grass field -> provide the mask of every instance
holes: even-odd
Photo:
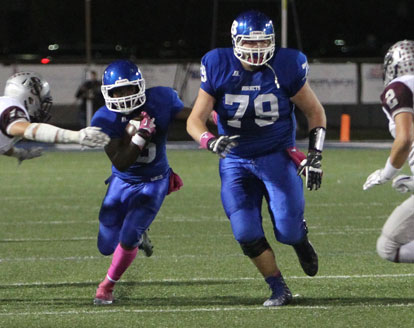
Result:
[[[309,236],[320,256],[320,271],[315,278],[307,278],[302,271],[292,248],[276,242],[272,236],[269,218],[265,210],[265,225],[268,238],[275,250],[279,265],[294,296],[293,304],[287,307],[270,309],[260,306],[270,293],[260,275],[235,242],[220,202],[217,157],[204,151],[186,150],[169,150],[170,164],[183,178],[185,186],[181,191],[168,196],[150,231],[151,238],[155,246],[153,257],[147,258],[140,254],[118,285],[116,291],[117,303],[108,307],[95,307],[92,302],[97,285],[103,279],[111,259],[100,255],[96,247],[99,206],[106,190],[104,180],[109,174],[109,162],[102,152],[49,152],[42,158],[25,162],[19,167],[14,160],[0,155],[0,327],[232,327],[414,327],[414,266],[407,264],[395,264],[380,259],[375,252],[375,243],[384,222],[394,207],[408,197],[394,192],[389,185],[362,192],[362,185],[369,173],[384,165],[388,152],[384,150],[344,150],[326,149],[324,153],[324,179],[322,189],[316,192],[307,192],[306,216],[310,230]]]

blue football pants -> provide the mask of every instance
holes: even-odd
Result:
[[[230,221],[234,237],[240,243],[252,242],[265,236],[262,224],[262,202],[264,197],[267,201],[269,213],[273,224],[275,237],[281,243],[293,245],[302,240],[306,233],[306,228],[304,220],[304,208],[305,204],[303,190],[303,185],[301,177],[297,175],[297,167],[284,150],[251,159],[235,158],[228,157],[220,160],[221,192],[222,203],[226,214]]]
[[[98,249],[104,255],[108,255],[112,254],[119,243],[131,247],[137,246],[141,236],[150,225],[155,218],[168,191],[169,175],[165,177],[155,181],[132,184],[126,182],[112,175],[108,180],[109,185],[99,213],[99,220]]]

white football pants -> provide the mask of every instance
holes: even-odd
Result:
[[[377,239],[377,252],[381,258],[394,262],[414,263],[414,195],[411,195],[410,197],[397,207],[393,211],[385,223],[383,227],[381,236]]]

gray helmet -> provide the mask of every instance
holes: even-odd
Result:
[[[10,97],[18,99],[25,107],[30,117],[32,122],[46,122],[50,117],[50,110],[52,103],[52,98],[50,95],[50,87],[48,83],[40,74],[32,72],[21,72],[13,75],[7,80],[4,92],[4,95]]]
[[[410,74],[414,75],[414,41],[408,40],[404,40],[396,43],[390,47],[386,54],[384,58],[384,84],[387,85],[391,81],[397,77],[405,75]]]

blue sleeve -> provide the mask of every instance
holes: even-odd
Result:
[[[171,97],[172,99],[171,104],[171,119],[173,119],[176,115],[178,113],[183,109],[184,105],[182,101],[179,97],[176,91],[172,89],[172,93]]]
[[[201,88],[206,92],[214,97],[216,90],[215,85],[216,75],[218,70],[212,69],[218,65],[218,59],[217,52],[214,50],[209,52],[202,58],[201,63],[200,69],[201,83]]]
[[[122,138],[124,132],[122,128],[119,127],[119,125],[112,121],[109,117],[105,115],[99,110],[98,110],[93,117],[91,121],[91,126],[101,127],[102,132],[106,133],[111,139],[118,138]]]
[[[303,86],[306,82],[309,69],[309,64],[308,66],[307,58],[303,53],[298,51],[295,60],[292,64],[292,72],[295,72],[290,76],[292,76],[292,80],[290,82],[289,88],[289,92],[291,97],[295,95]]]

